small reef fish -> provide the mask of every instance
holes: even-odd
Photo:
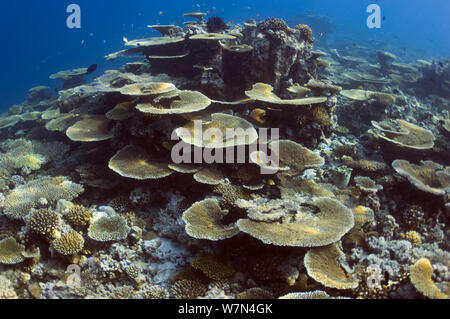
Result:
[[[96,64],[92,64],[92,65],[88,67],[86,74],[90,74],[92,73],[97,69],[98,65]]]

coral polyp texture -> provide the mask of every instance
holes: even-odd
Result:
[[[14,104],[0,118],[0,298],[159,299],[263,299],[448,298],[449,266],[450,166],[449,61],[434,61],[372,41],[351,43],[328,37],[337,26],[326,17],[306,13],[288,22],[278,18],[237,20],[200,11],[184,13],[184,23],[166,21],[161,11],[159,20],[134,27],[135,40],[123,37],[123,46],[106,55],[104,63],[61,71],[50,70],[43,80],[53,79],[58,90],[40,85],[26,92],[26,101]],[[84,43],[83,50],[92,50],[93,35]]]

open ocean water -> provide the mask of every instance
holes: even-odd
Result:
[[[0,55],[0,68],[2,72],[0,91],[0,109],[6,111],[12,104],[21,102],[25,98],[28,88],[39,85],[47,85],[57,89],[58,83],[49,79],[49,75],[61,70],[86,66],[96,63],[101,71],[115,66],[104,60],[103,56],[122,47],[124,36],[130,39],[159,34],[155,31],[149,31],[146,25],[151,24],[167,24],[185,21],[181,15],[187,11],[210,11],[212,15],[218,15],[226,21],[238,23],[250,17],[259,20],[271,17],[278,17],[295,24],[302,14],[313,13],[328,17],[335,27],[330,33],[324,35],[330,42],[335,36],[339,45],[346,43],[379,41],[379,45],[395,48],[407,55],[421,56],[426,59],[448,57],[450,50],[450,25],[448,21],[450,10],[450,2],[445,0],[398,0],[394,1],[382,0],[297,0],[269,1],[265,0],[243,1],[177,1],[163,2],[139,0],[122,1],[94,0],[82,0],[75,2],[82,7],[82,29],[70,29],[66,28],[67,6],[74,2],[53,0],[27,0],[25,1],[1,1],[0,6],[1,13],[0,32],[3,43]],[[382,25],[380,29],[367,29],[366,20],[369,15],[366,11],[367,6],[373,3],[380,5],[382,10]],[[321,45],[321,37],[315,34],[317,43]]]

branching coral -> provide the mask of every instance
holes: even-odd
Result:
[[[178,281],[172,286],[171,291],[172,295],[177,299],[195,299],[205,295],[207,291],[207,287],[198,281],[188,280],[183,279]]]
[[[34,211],[30,215],[27,221],[27,224],[34,233],[44,236],[48,238],[54,237],[61,224],[60,218],[58,214],[50,209],[43,208]]]

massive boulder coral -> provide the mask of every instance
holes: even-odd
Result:
[[[247,36],[243,40],[244,44],[249,44],[253,47],[251,64],[247,66],[248,70],[243,70],[243,74],[247,74],[245,77],[249,79],[248,83],[262,82],[272,84],[277,92],[288,87],[287,83],[290,77],[294,83],[304,83],[305,79],[315,74],[315,70],[313,66],[312,45],[309,37],[304,37],[303,30],[289,28],[283,20],[279,19],[267,19],[257,24],[255,32],[249,34],[254,37]],[[259,65],[265,65],[270,67],[260,69]]]

